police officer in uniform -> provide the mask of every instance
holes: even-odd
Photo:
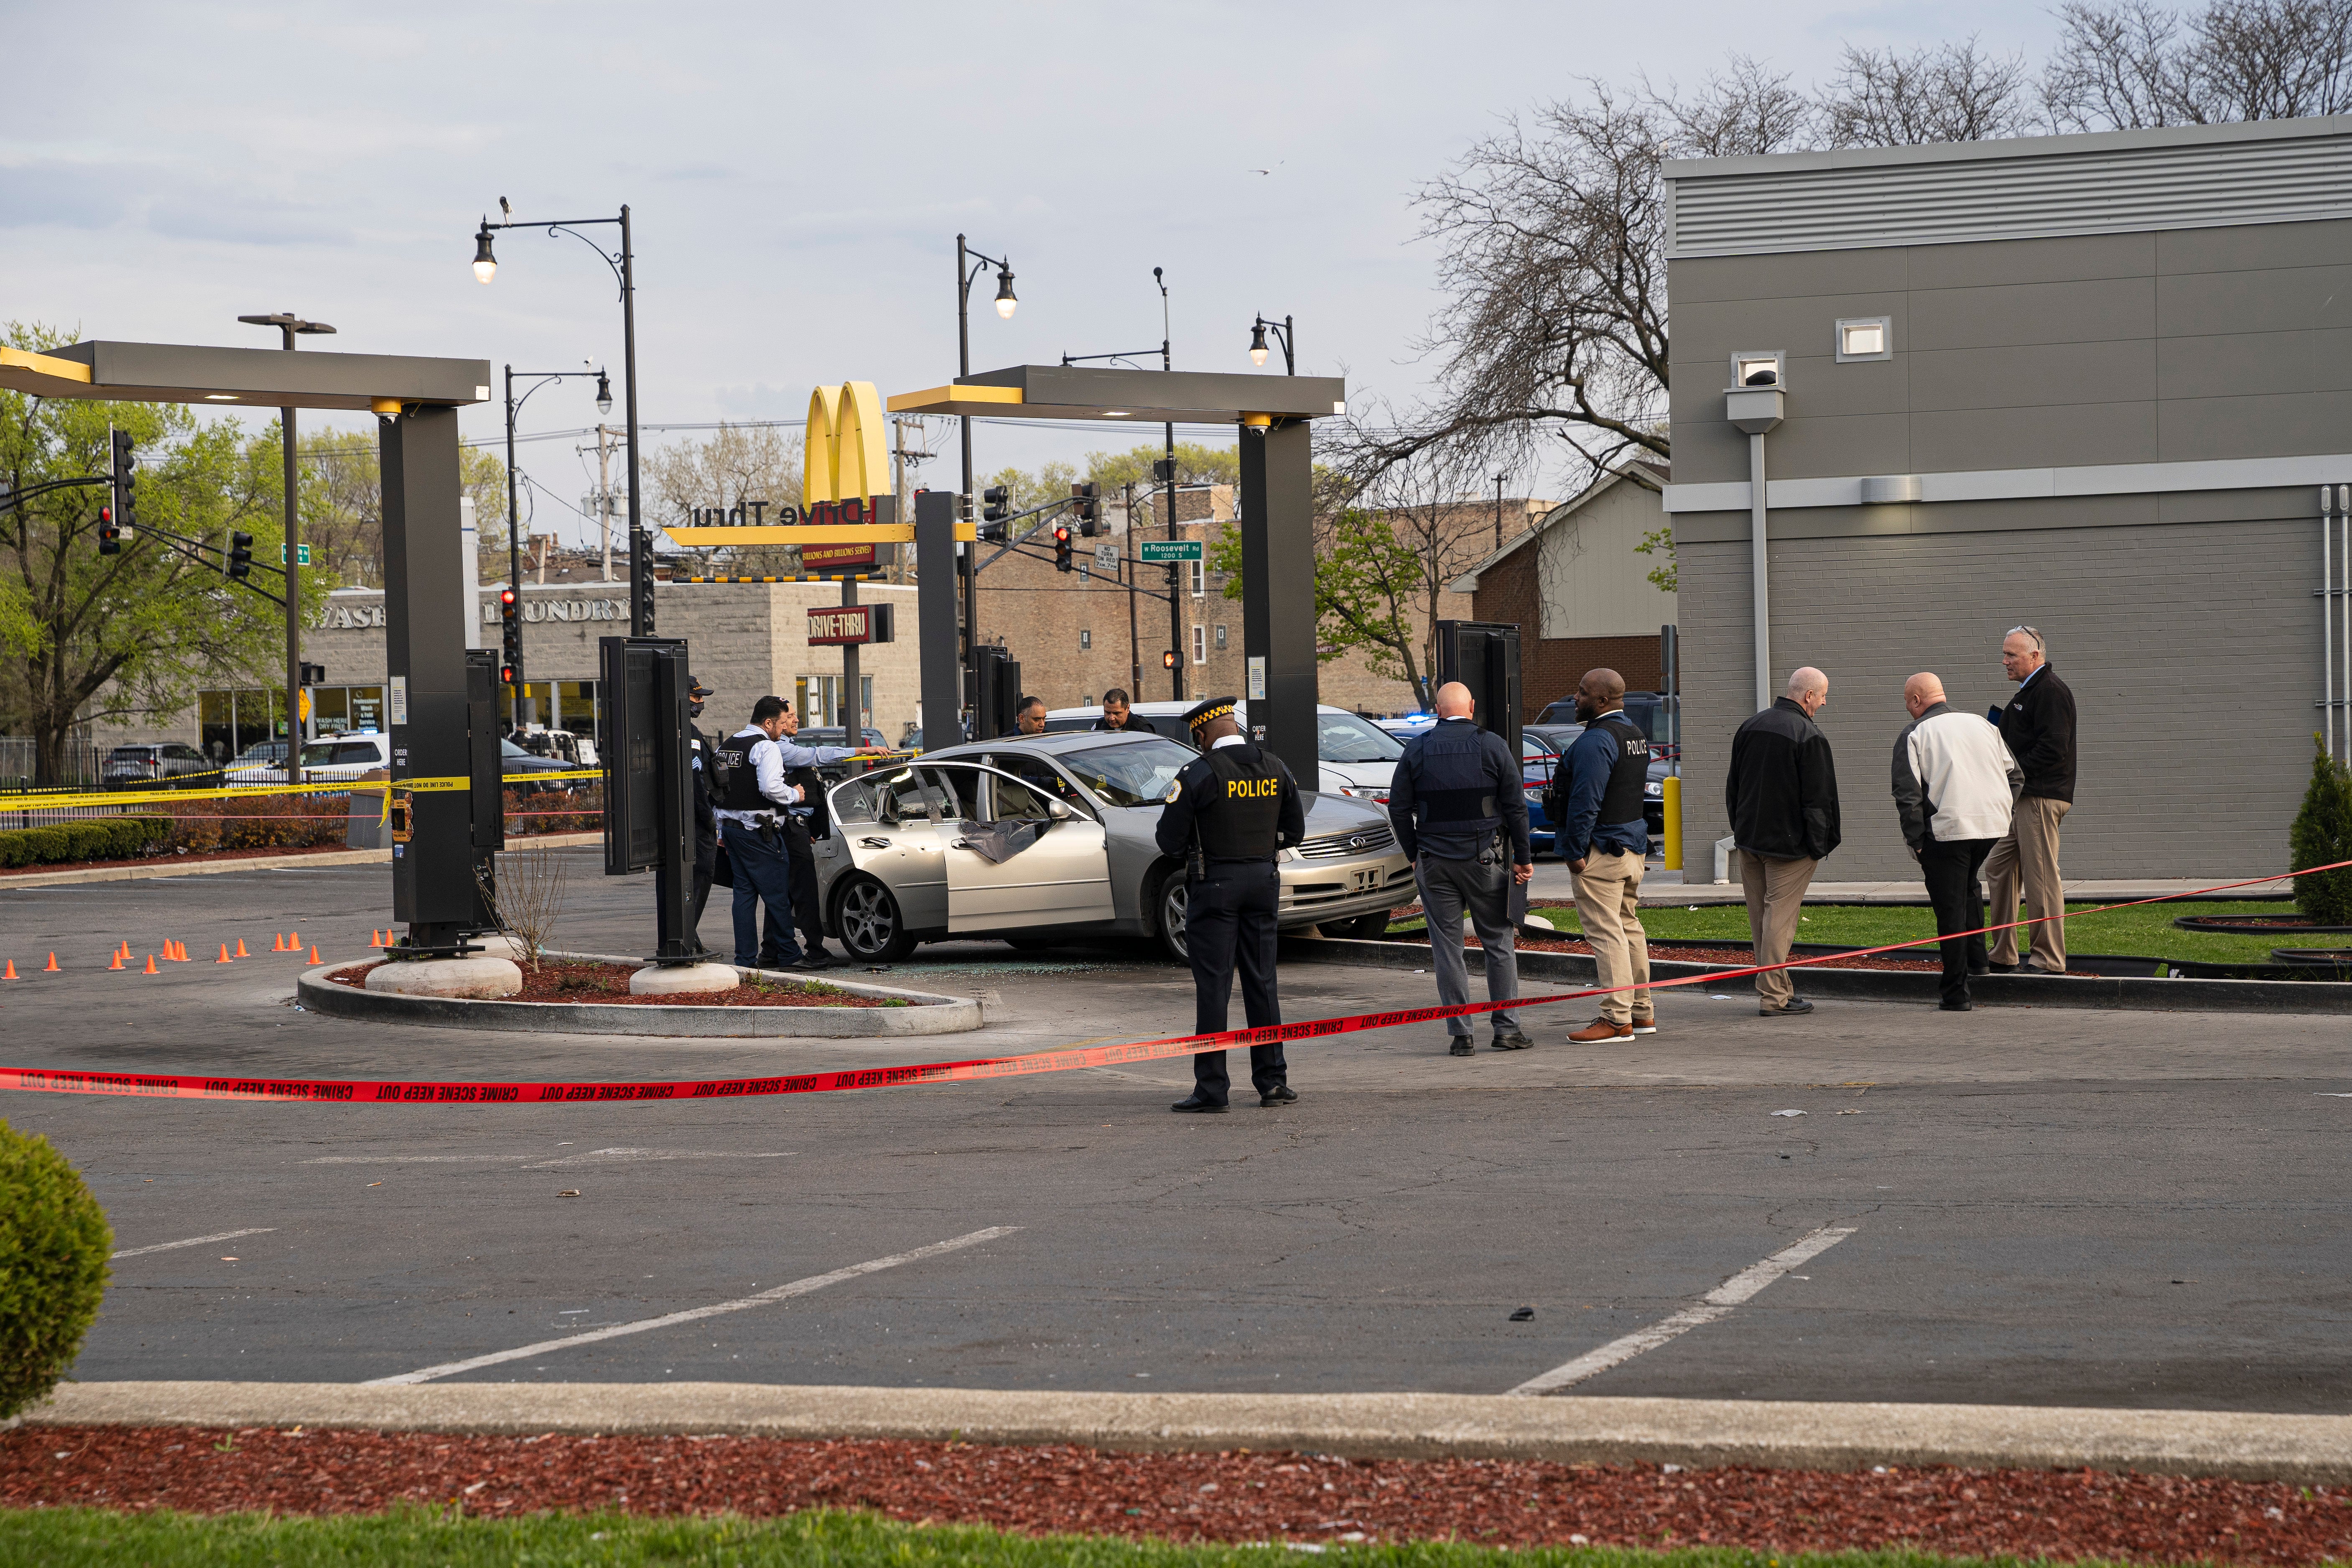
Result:
[[[716,875],[719,855],[719,837],[714,798],[725,789],[714,746],[709,737],[690,721],[688,730],[695,834],[695,860],[688,928],[690,935],[697,931]],[[688,676],[689,721],[702,717],[707,698],[714,692],[697,678]]]
[[[1285,764],[1244,736],[1235,717],[1235,698],[1204,700],[1186,713],[1187,725],[1204,754],[1185,766],[1172,785],[1156,830],[1161,852],[1187,858],[1186,940],[1196,991],[1196,1032],[1224,1031],[1234,971],[1238,964],[1249,1026],[1280,1023],[1275,973],[1279,889],[1276,853],[1305,837],[1305,813],[1299,791]],[[1224,1050],[1195,1054],[1193,1095],[1171,1107],[1177,1112],[1224,1112],[1230,1090]],[[1251,1047],[1251,1077],[1264,1108],[1295,1101],[1282,1045],[1276,1042]]]

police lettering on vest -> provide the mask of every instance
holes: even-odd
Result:
[[[1593,726],[1605,731],[1617,742],[1618,750],[1600,806],[1597,823],[1605,826],[1633,822],[1642,819],[1651,748],[1647,734],[1624,718],[1622,712],[1612,712],[1595,721]]]
[[[759,792],[757,772],[751,762],[752,752],[761,744],[773,744],[765,734],[754,729],[730,737],[717,752],[719,762],[725,771],[722,807],[730,811],[753,813],[781,811],[779,804],[765,797]]]
[[[1281,786],[1285,781],[1278,763],[1253,744],[1215,748],[1192,766],[1205,766],[1213,783],[1204,793],[1196,819],[1202,852],[1211,860],[1250,859],[1271,860],[1277,851]]]

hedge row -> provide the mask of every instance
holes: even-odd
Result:
[[[173,825],[167,817],[123,816],[0,831],[0,867],[13,868],[41,864],[132,858],[147,854],[171,838]]]

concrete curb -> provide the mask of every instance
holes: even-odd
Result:
[[[622,1005],[468,1000],[369,992],[327,981],[328,973],[362,960],[341,959],[304,970],[298,980],[298,1000],[317,1014],[503,1032],[555,1033],[668,1037],[823,1038],[899,1037],[967,1032],[982,1027],[982,1005],[975,1000],[824,978],[821,982],[856,994],[907,1000],[905,1008],[751,1007],[647,1004]],[[801,981],[818,978],[808,974],[747,971],[779,980]],[[551,957],[607,958],[611,955],[551,953]],[[611,958],[612,962],[638,963],[638,958]]]
[[[1880,1465],[2105,1469],[2333,1485],[2352,1479],[2352,1416],[1884,1403],[1837,1403],[1382,1394],[1296,1395],[940,1390],[717,1384],[446,1384],[400,1386],[252,1382],[70,1383],[23,1418],[29,1424],[344,1428],[488,1433],[742,1434],[799,1439],[860,1437],[1076,1446],[1131,1451],[1293,1450],[1369,1458],[1471,1458],[1853,1470]]]
[[[2352,1014],[2352,983],[2104,976],[2065,979],[1993,974],[1970,981],[1971,996],[1978,1005],[2136,1010],[2242,1012],[2335,1016]],[[1816,996],[1932,1005],[1938,995],[1936,974],[1813,966],[1797,973],[1800,991]],[[1429,944],[1286,936],[1280,952],[1286,958],[1415,971],[1430,967]],[[1594,961],[1581,954],[1523,952],[1516,954],[1521,982],[1532,979],[1582,985],[1598,984]],[[1661,980],[1710,973],[1728,966],[1654,961],[1651,975]],[[1740,976],[1723,983],[1739,994],[1753,990],[1753,977]],[[1465,955],[1472,973],[1483,973],[1483,952],[1473,949]]]
[[[257,856],[183,864],[159,858],[150,864],[0,876],[0,891],[106,881],[150,879],[232,872],[391,863],[390,848],[332,850],[297,855]],[[602,832],[540,836],[515,841],[510,849],[578,847],[603,844]]]

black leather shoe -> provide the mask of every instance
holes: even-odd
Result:
[[[1991,962],[1988,966],[1990,973],[2015,973],[2021,966],[2016,963],[2005,963]],[[1984,973],[1984,971],[1971,971],[1972,974]]]
[[[1765,1016],[1800,1016],[1809,1014],[1814,1010],[1814,1005],[1807,998],[1792,995],[1789,1002],[1779,1009],[1759,1009]]]
[[[824,970],[831,967],[833,963],[831,956],[824,949],[814,949],[804,953],[803,957],[794,963],[793,967],[804,970]]]
[[[1465,1036],[1450,1037],[1449,1054],[1455,1057],[1468,1057],[1475,1054],[1475,1048],[1469,1037]]]
[[[1171,1105],[1171,1111],[1199,1113],[1225,1113],[1229,1107],[1225,1104],[1208,1100],[1197,1093]]]
[[[1492,1048],[1498,1050],[1519,1050],[1531,1048],[1533,1045],[1531,1038],[1519,1030],[1508,1033],[1496,1035],[1491,1041]]]
[[[1276,1086],[1262,1093],[1260,1102],[1261,1108],[1271,1108],[1297,1101],[1297,1093],[1286,1084]]]
[[[1940,1006],[1941,1010],[1954,1012],[1966,1012],[1974,1010],[1972,1000],[1962,998],[1960,999],[1948,999],[1941,1002]]]

